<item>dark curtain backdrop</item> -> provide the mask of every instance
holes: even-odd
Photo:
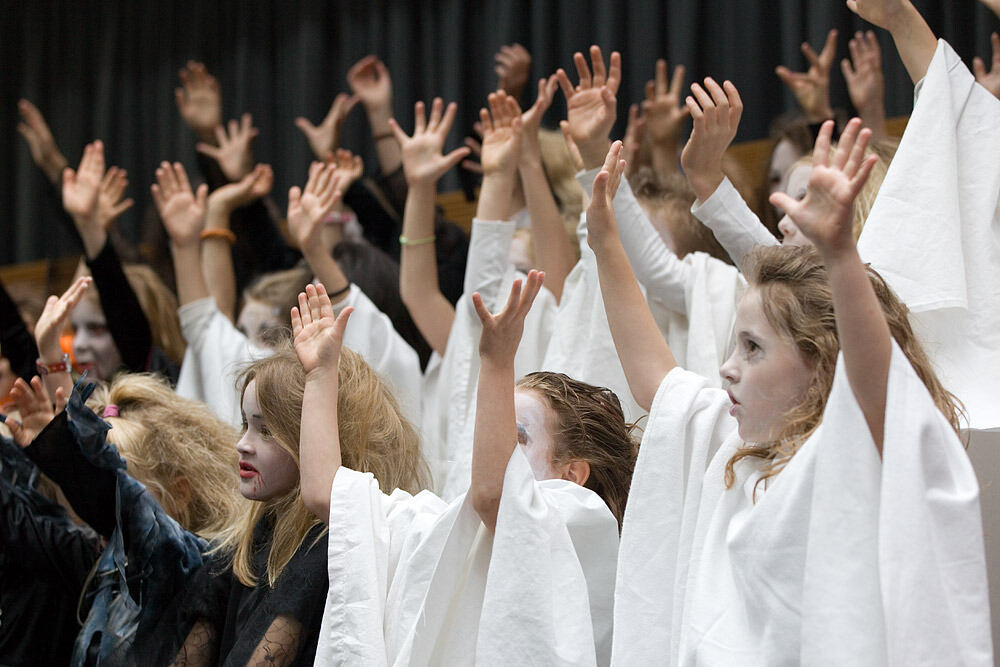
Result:
[[[0,113],[0,202],[5,222],[0,233],[0,264],[75,253],[76,243],[55,218],[57,202],[16,131],[18,98],[27,97],[41,109],[71,164],[78,162],[84,143],[97,137],[106,141],[109,163],[128,169],[135,206],[118,224],[126,237],[136,239],[142,213],[151,205],[148,189],[157,162],[177,159],[194,168],[194,140],[179,118],[173,98],[178,68],[189,59],[203,60],[222,83],[225,119],[249,110],[261,132],[256,144],[256,157],[276,167],[275,199],[283,206],[289,186],[303,182],[311,154],[292,120],[300,114],[318,122],[336,93],[346,89],[345,72],[352,63],[369,52],[381,55],[393,74],[397,118],[410,129],[413,101],[438,95],[459,102],[460,112],[450,143],[459,146],[494,83],[492,55],[502,44],[519,41],[533,53],[533,79],[565,66],[574,78],[571,55],[593,43],[623,52],[623,83],[619,96],[619,136],[629,103],[638,100],[659,56],[688,67],[688,79],[710,75],[734,80],[746,104],[739,140],[765,137],[770,119],[794,102],[772,71],[778,63],[804,69],[799,43],[807,39],[819,50],[829,27],[841,30],[838,59],[847,55],[847,35],[865,25],[850,13],[841,0],[675,0],[634,2],[494,0],[451,0],[340,2],[313,0],[209,0],[178,2],[139,0],[7,0],[0,23],[0,52],[3,56]],[[974,0],[918,0],[917,4],[937,34],[948,40],[969,63],[974,55],[989,57],[989,33],[1000,28],[997,19]],[[909,113],[913,90],[887,34],[879,31],[884,53],[889,115]],[[369,173],[376,163],[362,112],[358,107],[346,124],[343,143],[364,156]],[[838,65],[831,76],[834,106],[849,105]],[[546,121],[553,127],[565,108],[560,94]],[[457,176],[452,172],[442,187],[458,188]]]

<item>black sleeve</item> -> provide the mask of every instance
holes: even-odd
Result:
[[[38,357],[38,350],[34,339],[30,333],[21,317],[18,309],[6,290],[2,282],[0,282],[0,349],[10,363],[12,371],[27,382],[36,374],[35,363]]]
[[[69,426],[67,413],[64,411],[55,417],[23,452],[49,477],[60,487],[76,513],[100,534],[109,538],[116,526],[116,475],[114,471],[97,467],[81,451]]]
[[[452,305],[456,304],[464,290],[464,276],[466,269],[469,245],[469,238],[462,229],[453,223],[446,221],[439,215],[435,222],[435,245],[439,286],[440,290]]]
[[[402,226],[401,214],[396,212],[383,193],[377,189],[373,190],[361,180],[353,183],[344,196],[344,203],[353,209],[363,230],[364,236],[375,247],[385,252],[398,263],[400,258],[400,248],[398,239]],[[376,187],[373,183],[372,188]]]
[[[231,228],[237,239],[232,249],[234,270],[236,280],[237,294],[246,288],[255,277],[264,273],[288,269],[295,265],[301,257],[298,252],[289,246],[279,229],[279,223],[272,214],[271,209],[262,198],[233,212],[231,219]]]
[[[408,186],[406,182],[402,165],[390,174],[380,174],[374,181],[385,195],[389,204],[395,211],[398,217],[402,218],[408,193]]]
[[[118,349],[124,364],[131,372],[142,372],[147,370],[152,346],[152,335],[149,323],[141,307],[139,300],[128,281],[116,251],[110,242],[107,242],[95,258],[86,260],[100,296],[100,303],[105,316],[110,333]]]

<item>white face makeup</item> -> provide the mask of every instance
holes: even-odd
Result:
[[[552,466],[553,442],[550,425],[555,419],[553,412],[537,394],[529,390],[516,389],[514,394],[518,444],[523,448],[536,480],[552,479],[561,477]]]
[[[253,346],[260,348],[273,348],[278,337],[273,335],[276,329],[280,329],[285,326],[274,307],[261,301],[247,298],[237,320],[237,328],[246,335]]]
[[[768,442],[778,437],[784,425],[784,416],[801,401],[813,377],[813,369],[807,364],[798,348],[788,337],[777,332],[769,323],[763,310],[759,290],[750,287],[738,306],[734,328],[737,342],[733,353],[720,369],[720,374],[726,383],[733,405],[729,413],[738,421],[740,438],[748,442]]]
[[[776,192],[788,192],[787,176],[789,170],[796,161],[802,157],[802,153],[798,151],[790,140],[783,139],[775,146],[768,172],[769,194]]]
[[[264,501],[284,495],[294,488],[299,478],[299,470],[290,453],[278,443],[261,413],[257,395],[255,381],[251,381],[246,387],[243,398],[242,409],[244,423],[242,436],[237,445],[239,460],[240,492],[246,499]]]
[[[802,200],[806,195],[808,184],[812,171],[812,166],[808,164],[799,164],[791,169],[787,175],[786,194],[797,200]],[[802,233],[786,213],[778,223],[779,231],[783,234],[782,245],[799,246],[812,245],[811,241]]]
[[[73,351],[76,363],[80,370],[88,370],[93,378],[99,380],[110,379],[122,364],[121,356],[109,331],[103,311],[95,300],[88,298],[83,298],[70,315],[70,319],[75,331],[73,343]]]

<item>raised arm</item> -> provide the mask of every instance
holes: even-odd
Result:
[[[602,296],[612,336],[631,391],[637,404],[648,412],[658,388],[666,374],[677,364],[652,315],[636,281],[620,239],[612,201],[626,165],[620,158],[621,142],[615,142],[609,150],[602,170],[595,179],[592,198],[587,210],[588,242],[596,254]]]
[[[809,69],[805,72],[794,72],[783,66],[778,66],[775,71],[778,76],[792,92],[810,123],[818,123],[833,117],[833,110],[830,104],[830,73],[836,54],[837,31],[834,29],[829,31],[822,51],[818,55],[807,42],[802,42],[801,49],[809,64]]]
[[[163,162],[156,171],[157,182],[151,186],[152,197],[169,238],[176,279],[179,304],[181,306],[211,296],[202,271],[200,255],[201,233],[204,227],[207,202],[208,186],[203,184],[198,187],[197,192],[193,192],[184,167],[179,163]]]
[[[229,182],[238,182],[253,171],[254,165],[252,143],[259,133],[253,125],[251,113],[244,113],[239,121],[230,120],[226,129],[221,124],[213,129],[215,143],[201,142],[195,145],[197,152],[216,161],[222,173]]]
[[[670,173],[678,171],[678,152],[680,148],[680,135],[690,111],[687,105],[681,103],[680,96],[684,81],[686,69],[683,65],[676,66],[668,87],[667,60],[659,59],[656,63],[655,79],[646,83],[645,92],[645,99],[642,104],[642,116],[644,120],[645,136],[648,140],[651,148],[652,166],[657,173]]]
[[[236,294],[236,282],[231,249],[236,237],[231,230],[231,215],[239,208],[270,193],[274,180],[273,172],[270,166],[261,164],[257,166],[239,181],[218,188],[207,197],[205,227],[201,234],[202,244],[201,265],[210,293],[214,297],[220,311],[231,321],[235,322]]]
[[[865,125],[872,130],[872,138],[877,140],[889,138],[885,120],[884,95],[884,79],[882,67],[881,49],[874,32],[870,30],[866,32],[859,31],[849,40],[850,60],[844,58],[841,62],[842,72],[846,82],[851,101]]]
[[[473,304],[482,323],[482,332],[479,346],[481,362],[477,399],[471,479],[468,495],[477,513],[491,532],[495,529],[506,469],[514,449],[520,441],[514,406],[514,359],[523,332],[524,320],[542,284],[544,273],[530,271],[523,291],[520,279],[514,281],[507,303],[502,311],[494,316],[487,309],[478,293],[472,294]]]
[[[500,51],[494,55],[495,66],[494,70],[498,78],[498,89],[503,90],[517,101],[520,97],[529,80],[532,59],[529,51],[519,43],[501,46]]]
[[[300,432],[300,486],[302,498],[307,508],[326,524],[329,520],[331,492],[334,478],[342,463],[339,439],[339,426],[337,410],[339,357],[347,322],[354,308],[348,307],[343,309],[338,317],[334,318],[332,305],[323,284],[306,286],[306,292],[298,294],[299,307],[292,307],[291,314],[295,350],[306,375]]]
[[[313,162],[310,167],[308,180],[304,190],[295,185],[290,189],[287,218],[289,230],[310,267],[321,283],[331,286],[331,294],[341,297],[349,291],[350,283],[333,257],[329,249],[324,246],[322,235],[324,220],[343,196],[336,165]]]
[[[538,134],[542,117],[551,104],[558,81],[553,77],[539,80],[537,97],[533,106],[521,115],[522,133],[522,145],[518,166],[520,178],[531,222],[532,239],[535,257],[535,266],[546,273],[546,287],[558,300],[561,296],[564,281],[576,262],[576,255],[572,242],[565,229],[562,218],[544,171]]]
[[[175,89],[175,97],[179,112],[185,123],[193,131],[200,141],[213,144],[217,141],[215,130],[221,124],[222,116],[221,91],[217,80],[208,71],[203,63],[190,61],[178,72],[182,86]]]
[[[393,118],[392,95],[392,84],[388,68],[377,56],[369,55],[355,63],[348,72],[347,81],[353,93],[360,101],[365,110],[375,145],[380,168],[383,174],[387,176],[397,171],[402,164],[401,149],[388,122]]]
[[[79,304],[92,281],[90,277],[79,277],[59,298],[53,295],[49,297],[35,327],[34,333],[39,353],[39,361],[48,371],[44,376],[45,386],[50,395],[54,396],[60,387],[65,396],[69,396],[73,386],[68,359],[60,347],[60,336],[65,329],[74,308]]]
[[[340,146],[340,134],[343,123],[349,113],[355,107],[359,100],[358,96],[350,96],[345,93],[339,93],[335,98],[327,114],[319,125],[313,125],[308,119],[301,117],[295,118],[295,125],[304,135],[317,160],[330,161],[334,158],[335,152]]]
[[[590,49],[592,72],[581,52],[574,53],[574,61],[579,77],[579,84],[574,87],[563,69],[557,70],[556,77],[567,101],[567,120],[569,132],[579,150],[585,169],[597,168],[602,164],[607,151],[609,134],[617,117],[617,94],[621,79],[621,57],[617,51],[612,52],[608,68],[606,70],[600,48],[594,44]]]
[[[847,0],[847,6],[862,18],[890,32],[903,63],[914,84],[920,81],[924,76],[937,48],[937,40],[927,23],[909,0]]]
[[[403,168],[407,183],[407,192],[400,245],[400,296],[421,334],[433,350],[443,356],[454,317],[454,308],[440,290],[435,245],[434,207],[437,181],[449,170],[470,153],[468,148],[458,148],[445,155],[442,151],[456,114],[457,105],[450,103],[445,110],[441,98],[434,98],[429,118],[425,118],[425,104],[418,101],[415,106],[415,124],[413,136],[406,135],[394,119],[389,119],[389,125],[402,152]]]
[[[56,143],[51,131],[41,112],[29,100],[23,99],[19,101],[18,109],[23,121],[18,124],[18,132],[26,139],[33,160],[55,187],[60,187],[64,169],[68,166],[68,162]]]
[[[864,157],[864,152],[871,135],[870,129],[861,129],[861,119],[852,119],[842,135],[834,156],[829,158],[833,121],[824,123],[814,148],[814,165],[805,198],[798,202],[784,193],[771,194],[771,202],[786,211],[799,228],[814,244],[823,258],[833,296],[838,335],[850,385],[867,422],[877,447],[881,452],[888,377],[892,352],[889,327],[864,265],[859,256],[852,232],[853,201],[868,178],[877,156]]]

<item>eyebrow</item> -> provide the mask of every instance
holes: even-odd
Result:
[[[525,428],[521,423],[517,423],[516,425],[518,434],[523,434],[526,441],[529,437],[528,431]]]

